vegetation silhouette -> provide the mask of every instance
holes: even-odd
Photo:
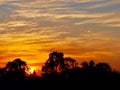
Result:
[[[108,83],[109,86],[108,87],[115,85],[117,85],[120,80],[120,72],[113,71],[109,64],[104,62],[95,63],[93,59],[88,62],[85,61],[80,64],[74,59],[70,57],[64,57],[64,54],[61,52],[54,51],[49,54],[49,58],[46,61],[42,67],[41,72],[41,76],[37,76],[35,70],[33,74],[28,74],[29,67],[26,62],[22,60],[19,58],[17,58],[12,61],[7,63],[5,67],[1,68],[0,69],[0,88],[14,88],[16,85],[19,89],[30,88],[28,89],[35,88],[40,88],[40,85],[42,86],[41,87],[46,88],[41,85],[43,84],[45,85],[49,85],[52,84],[51,88],[54,85],[61,87],[63,86],[66,87],[71,87],[75,85],[74,89],[78,83],[79,85],[77,86],[87,85],[102,85],[100,86],[105,85],[106,87]]]

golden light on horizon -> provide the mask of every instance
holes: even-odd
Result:
[[[35,73],[34,72],[37,70],[35,68],[31,66],[31,68],[30,66],[26,72],[27,75],[31,75]]]
[[[31,66],[29,70],[30,74],[33,74],[34,70],[35,71]]]
[[[42,66],[43,65],[39,63],[44,63],[48,58],[49,54],[53,51],[59,51],[63,52],[66,56],[74,58],[80,62],[82,62],[82,60],[86,60],[93,59],[97,61],[105,61],[109,63],[113,66],[120,66],[119,55],[120,55],[120,18],[119,20],[120,13],[119,6],[118,6],[120,1],[119,0],[115,1],[105,0],[81,0],[83,1],[77,0],[45,0],[44,2],[41,0],[23,1],[25,0],[5,0],[5,2],[3,2],[4,0],[0,2],[0,35],[0,63],[1,67],[4,67],[7,62],[19,57],[20,58],[30,65],[30,66],[35,67],[40,70]],[[120,67],[115,68],[118,69],[120,69]]]

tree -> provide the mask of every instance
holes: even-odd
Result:
[[[26,74],[26,70],[28,70],[28,67],[25,61],[24,61],[19,58],[17,58],[11,62],[9,62],[7,63],[5,69],[6,69],[6,73],[7,77],[8,75],[14,78],[14,77],[18,77],[16,78],[20,77],[24,77]]]
[[[5,68],[0,68],[0,78],[4,75],[5,71]]]
[[[76,60],[75,60],[70,57],[65,57],[64,59],[64,54],[61,52],[53,51],[53,52],[49,54],[49,58],[48,59],[45,63],[44,66],[43,65],[41,72],[42,70],[42,75],[45,76],[49,76],[47,75],[51,76],[49,75],[54,76],[52,75],[57,76],[59,73],[59,75],[63,75],[64,76],[63,74],[65,73],[69,73],[67,72],[73,69],[73,68],[77,68],[77,64]]]
[[[111,69],[110,65],[104,62],[102,62],[95,64],[93,60],[90,60],[89,63],[87,62],[86,61],[81,64],[82,66],[82,68],[87,69],[92,69],[102,71],[111,71]]]
[[[70,57],[66,57],[65,59],[64,57],[65,69],[70,69],[78,67],[77,65],[78,65],[77,61],[74,59]]]
[[[89,67],[89,66],[88,62],[85,61],[81,63],[83,69],[88,69]]]
[[[95,68],[97,69],[95,70],[106,71],[111,71],[112,70],[109,64],[102,62],[97,64],[96,64]]]
[[[63,56],[64,56],[62,52],[53,51],[53,52],[49,54],[49,58],[48,59],[45,63],[46,64],[42,67],[42,71],[46,73],[57,72],[60,70],[62,70],[64,67],[64,60]]]

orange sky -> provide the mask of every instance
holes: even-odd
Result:
[[[119,19],[120,13],[119,9],[120,7],[120,0],[29,0],[0,0],[0,67],[4,67],[8,61],[12,61],[16,58],[20,58],[25,61],[26,61],[28,65],[37,69],[41,69],[42,64],[48,59],[49,52],[50,53],[53,51],[60,51],[64,53],[65,57],[71,57],[75,59],[80,63],[83,61],[88,61],[92,59],[96,62],[106,62],[110,64],[114,69],[119,70],[120,70],[120,62],[119,58],[120,52],[120,17]]]

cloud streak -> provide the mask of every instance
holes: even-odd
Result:
[[[120,1],[118,0],[112,0],[105,2],[98,4],[97,4],[93,6],[89,7],[90,9],[103,8],[112,6],[117,5],[119,5],[120,3]],[[105,1],[106,0],[104,0],[104,1]]]
[[[12,60],[17,57],[20,57],[28,62],[30,65],[37,66],[37,62],[39,68],[39,63],[43,63],[48,58],[48,54],[52,51],[56,50],[61,51],[65,53],[65,56],[70,56],[76,59],[80,62],[82,61],[80,60],[87,60],[94,59],[99,61],[104,60],[111,63],[113,65],[112,63],[114,62],[114,64],[118,63],[119,54],[120,54],[119,49],[120,43],[120,22],[119,15],[120,17],[119,7],[120,1],[118,0],[25,0],[1,0],[0,3],[0,47],[1,45],[0,50],[1,54],[0,55],[1,65],[6,62],[10,60]],[[112,7],[112,10],[108,9]],[[110,61],[113,59],[115,61]]]

